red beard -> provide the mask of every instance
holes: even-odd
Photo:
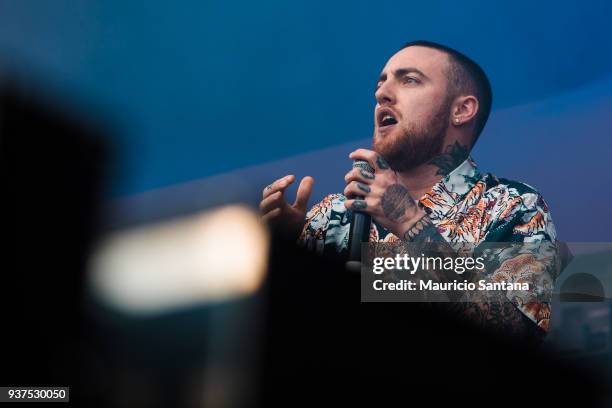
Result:
[[[428,162],[435,157],[441,154],[448,125],[448,120],[450,113],[450,101],[445,101],[437,112],[428,123],[420,126],[416,122],[409,123],[399,130],[395,130],[395,134],[392,133],[382,137],[374,135],[373,142],[373,150],[383,156],[389,164],[392,169],[399,172],[408,171]]]

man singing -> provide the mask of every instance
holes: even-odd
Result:
[[[370,242],[417,241],[436,241],[449,243],[518,242],[523,243],[552,242],[556,240],[555,230],[548,207],[539,193],[526,184],[497,177],[489,173],[481,173],[469,154],[487,121],[492,104],[492,91],[486,74],[475,62],[460,53],[445,46],[425,41],[415,41],[407,44],[388,60],[378,79],[375,95],[373,150],[359,149],[351,153],[349,159],[367,160],[375,172],[354,168],[345,175],[346,187],[343,194],[330,194],[306,213],[306,207],[314,181],[310,176],[301,180],[293,206],[285,201],[284,190],[295,180],[292,175],[281,178],[265,188],[260,206],[264,219],[283,227],[299,243],[319,253],[347,253],[350,222],[355,211],[369,214],[372,218]],[[507,267],[537,261],[528,254],[487,277],[494,280],[503,272],[506,279],[528,281],[534,289],[518,296],[493,296],[485,302],[457,303],[452,307],[479,325],[518,335],[533,337],[546,332],[549,326],[551,289],[556,276],[552,269],[541,267]]]

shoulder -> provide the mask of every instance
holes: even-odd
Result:
[[[513,180],[502,178],[497,178],[498,183],[495,189],[498,192],[504,192],[510,199],[517,198],[520,200],[520,210],[525,212],[538,211],[549,213],[549,208],[541,193],[529,184]]]
[[[526,183],[510,179],[497,177],[490,173],[483,175],[483,181],[486,185],[483,196],[492,210],[499,225],[504,224],[511,229],[514,240],[526,241],[541,240],[556,240],[556,233],[549,207],[541,193],[534,187]]]
[[[481,179],[481,181],[486,185],[485,191],[489,193],[502,192],[506,192],[514,196],[520,196],[524,194],[538,194],[537,190],[533,187],[526,183],[505,178],[499,177],[492,173],[483,173]]]

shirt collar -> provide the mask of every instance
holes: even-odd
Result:
[[[480,177],[480,172],[476,164],[470,156],[452,171],[433,186],[431,190],[423,195],[418,201],[420,206],[423,207],[433,221],[439,220],[447,214],[451,208],[461,201],[464,196],[472,189]]]

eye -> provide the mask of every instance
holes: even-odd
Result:
[[[419,82],[417,79],[411,76],[406,76],[402,78],[402,82],[406,84],[415,84]]]

